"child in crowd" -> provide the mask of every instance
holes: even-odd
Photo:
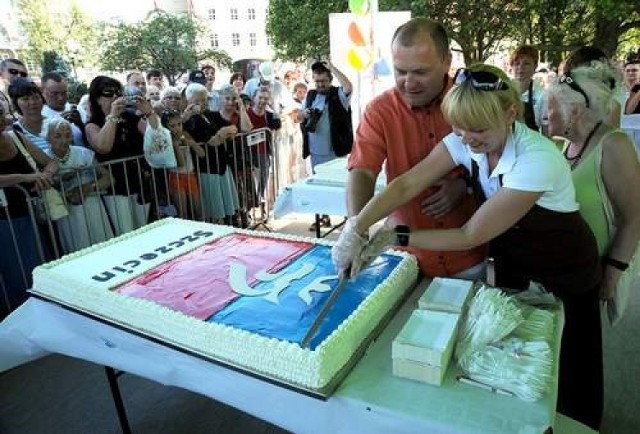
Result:
[[[198,144],[187,134],[183,132],[181,115],[179,111],[168,110],[162,113],[161,120],[162,126],[166,128],[170,131],[176,157],[178,168],[170,171],[169,176],[170,193],[172,197],[172,201],[177,204],[179,215],[185,218],[189,218],[189,209],[191,209],[191,216],[196,219],[201,217],[200,192],[198,178],[193,169],[193,164],[190,157],[190,153],[187,152],[181,147],[185,146],[190,147],[199,157],[205,157],[205,150]]]

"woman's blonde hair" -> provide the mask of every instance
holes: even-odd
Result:
[[[474,88],[471,78],[450,89],[445,96],[442,103],[442,110],[445,120],[452,126],[466,130],[474,131],[500,127],[507,125],[507,110],[512,106],[516,108],[518,118],[522,118],[523,107],[517,86],[507,76],[501,69],[487,64],[474,64],[467,68],[467,72],[488,72],[496,76],[506,85],[504,89],[484,90]]]

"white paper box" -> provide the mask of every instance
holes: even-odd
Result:
[[[422,310],[418,309],[414,311],[392,343],[392,358],[397,359],[404,359],[429,365],[446,368],[454,347],[460,315],[451,313]]]
[[[439,386],[441,385],[447,368],[445,367],[437,367],[404,359],[392,359],[393,375],[395,376],[423,382]]]
[[[432,281],[428,288],[420,298],[418,302],[418,308],[423,309],[455,313],[462,313],[464,307],[473,294],[473,290],[474,282],[466,280],[445,278],[440,278],[436,277]]]

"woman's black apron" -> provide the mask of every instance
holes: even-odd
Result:
[[[598,294],[602,273],[595,237],[579,212],[560,213],[536,205],[512,227],[489,243],[489,256],[494,258],[496,287],[526,289],[531,280],[542,284],[546,290],[553,293],[564,302],[565,324],[562,335],[557,410],[562,413],[596,430],[600,427],[603,404],[603,376],[601,327]],[[472,181],[478,204],[484,202],[485,196],[479,181],[477,164],[472,161]]]
[[[489,257],[494,258],[496,286],[517,289],[527,289],[531,280],[540,283],[549,291],[560,295],[564,293],[577,294],[593,289],[601,280],[601,270],[596,241],[592,232],[578,211],[566,213],[552,211],[536,205],[512,227],[489,242]],[[472,178],[473,188],[480,206],[486,199],[478,178],[479,174],[477,163],[472,161]]]
[[[535,116],[533,101],[533,81],[530,81],[528,93],[528,99],[524,105],[524,120],[526,125],[532,130],[539,131],[539,127],[536,123]]]

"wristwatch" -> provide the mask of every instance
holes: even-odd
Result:
[[[401,246],[408,246],[409,242],[410,233],[410,229],[409,226],[405,225],[398,225],[394,228],[396,235],[396,245]]]

